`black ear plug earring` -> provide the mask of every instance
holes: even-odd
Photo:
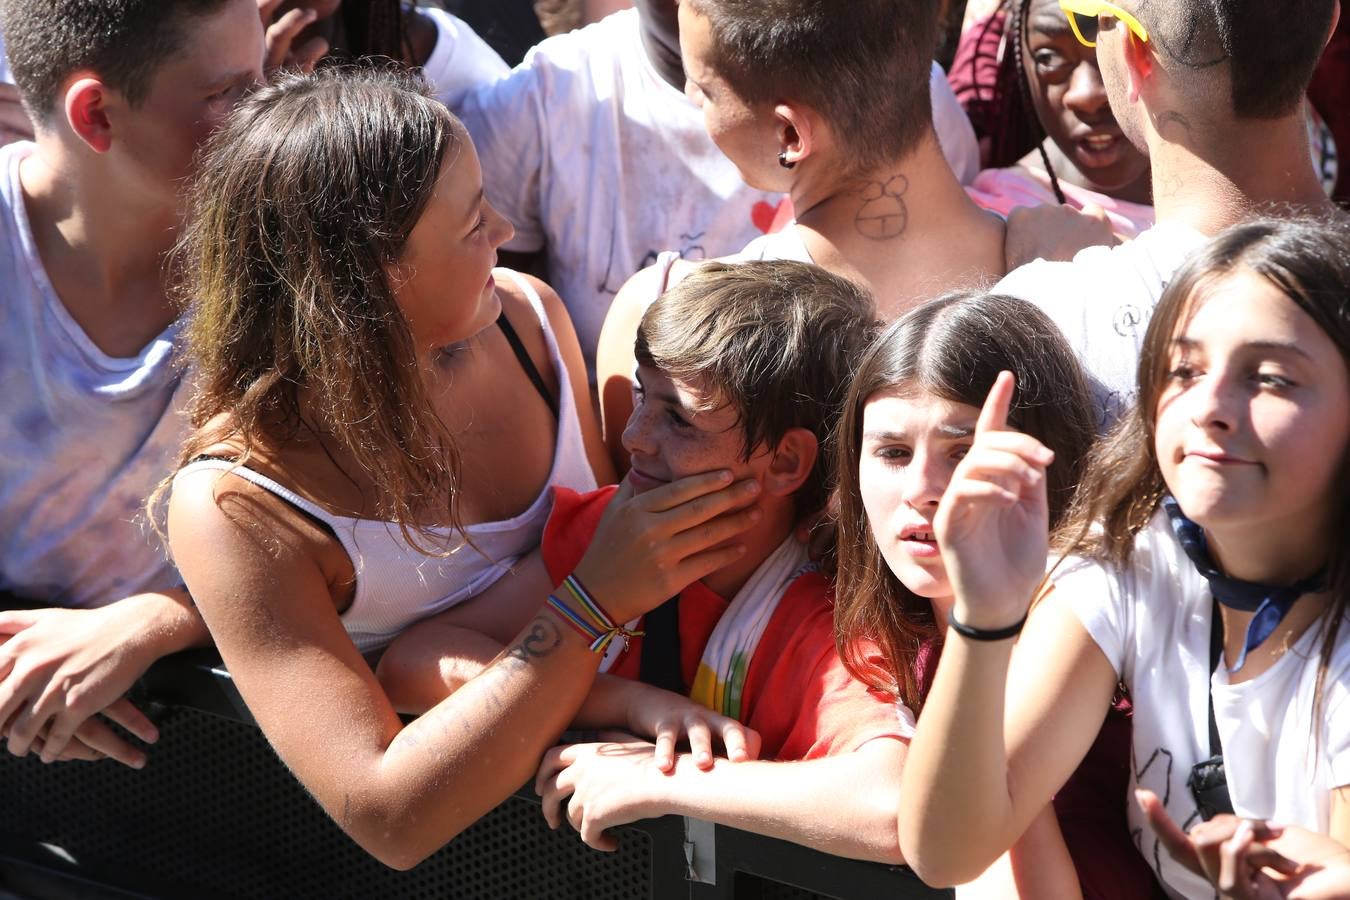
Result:
[[[779,153],[778,160],[779,164],[785,169],[793,169],[797,163],[796,161],[788,161],[787,156],[787,151],[784,150]]]

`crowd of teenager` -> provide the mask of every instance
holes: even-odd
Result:
[[[10,752],[61,765],[154,765],[156,725],[126,694],[153,662],[188,647],[214,645],[260,729],[293,774],[352,839],[389,866],[411,868],[533,778],[548,823],[612,851],[616,826],[666,813],[698,817],[850,857],[901,864],[967,898],[1350,898],[1350,394],[1350,216],[1336,203],[1350,71],[1339,0],[971,0],[949,70],[935,62],[949,5],[933,0],[645,0],[583,4],[594,22],[543,40],[514,69],[460,16],[395,0],[0,0],[0,731]]]

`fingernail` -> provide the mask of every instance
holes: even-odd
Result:
[[[725,482],[731,482],[733,479],[733,473],[729,470],[723,470],[718,473],[718,480]]]
[[[759,493],[761,489],[761,484],[757,481],[752,480],[744,483],[746,485],[744,489],[747,494],[753,495]]]

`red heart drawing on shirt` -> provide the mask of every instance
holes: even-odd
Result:
[[[790,197],[784,197],[776,205],[763,201],[756,202],[751,210],[752,223],[764,234],[775,233],[782,230],[793,218],[794,213]]]

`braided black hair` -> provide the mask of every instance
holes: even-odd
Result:
[[[1065,204],[1066,200],[1045,145],[1048,136],[1037,115],[1023,56],[1032,0],[1004,0],[1013,5],[1009,21],[1008,40],[1006,44],[1005,55],[1012,57],[1021,100],[1025,111],[1024,118],[1036,136],[1035,145],[1042,159],[1045,170],[1050,179],[1051,186],[1058,203]]]
[[[403,0],[344,0],[341,11],[345,39],[343,49],[345,57],[351,60],[380,57],[403,61],[410,60],[411,53],[407,35]]]

